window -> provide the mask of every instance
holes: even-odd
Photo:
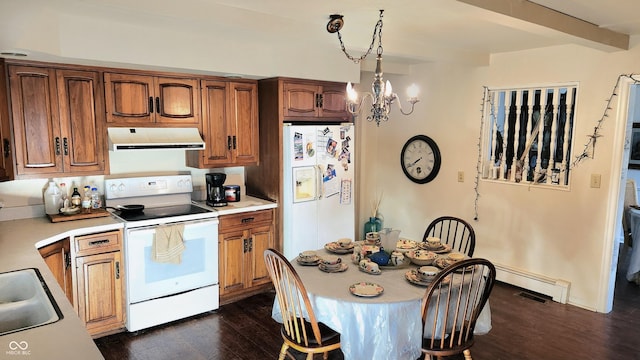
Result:
[[[567,187],[569,182],[575,106],[577,95],[577,84],[554,85],[556,86],[510,89],[487,89],[484,117],[486,121],[484,144],[486,144],[483,159],[483,178],[499,180],[514,183],[535,184]]]

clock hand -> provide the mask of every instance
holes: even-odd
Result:
[[[419,158],[412,163],[407,165],[408,169],[410,167],[412,167],[422,159],[422,157]]]

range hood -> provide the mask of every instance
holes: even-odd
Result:
[[[130,128],[121,127],[123,128],[108,128],[109,146],[109,150],[113,151],[132,150],[176,149],[197,150],[205,149],[205,144],[196,128],[148,128],[144,127]]]

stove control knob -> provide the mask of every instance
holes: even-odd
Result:
[[[185,179],[185,187],[187,187],[187,188],[191,186],[191,181],[187,179],[186,181]]]
[[[116,190],[117,189],[115,184],[111,184],[109,188],[110,192],[115,192]]]
[[[122,182],[118,187],[118,191],[123,191],[125,190],[125,186]]]
[[[184,187],[184,182],[183,180],[179,180],[177,183],[177,187],[180,188]]]

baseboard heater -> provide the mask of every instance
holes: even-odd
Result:
[[[509,284],[541,294],[551,297],[554,301],[565,304],[567,303],[568,295],[570,284],[568,281],[546,277],[541,275],[532,273],[522,270],[494,263],[496,270],[496,280]]]

